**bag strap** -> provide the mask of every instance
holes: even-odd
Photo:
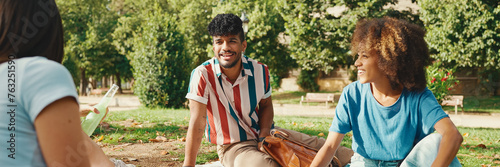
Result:
[[[291,142],[304,147],[315,151],[318,152],[319,150],[299,141],[293,140],[290,139],[290,134],[288,132],[276,129],[272,129],[271,132],[271,136],[283,139]]]

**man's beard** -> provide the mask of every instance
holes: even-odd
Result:
[[[228,64],[222,64],[221,62],[221,66],[224,68],[228,69],[233,67],[238,64],[239,61],[241,61],[241,55],[242,57],[241,53],[238,53],[230,51],[225,51],[231,53],[236,56],[236,59],[232,62]],[[225,53],[224,51],[223,51],[219,53],[219,57],[221,57],[221,55]]]

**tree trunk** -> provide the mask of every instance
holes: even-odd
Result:
[[[86,91],[87,90],[88,82],[87,78],[86,77],[86,72],[85,68],[80,68],[80,77],[81,75],[80,82],[80,94],[81,96],[88,95]]]
[[[121,82],[120,73],[117,72],[115,75],[116,79],[116,85],[120,86],[119,87],[119,90],[118,90],[120,94],[123,94],[122,85],[121,87]]]
[[[103,78],[103,83],[102,88],[108,87],[108,79],[105,75]]]

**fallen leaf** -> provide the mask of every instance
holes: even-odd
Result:
[[[135,122],[133,123],[131,124],[133,125],[139,125],[139,123]]]
[[[109,140],[112,140],[113,138],[114,137],[110,137]]]
[[[130,122],[134,122],[134,119],[128,119],[125,121]]]
[[[168,140],[166,137],[162,136],[157,136],[156,139],[164,142],[167,142]]]
[[[481,148],[486,149],[486,146],[483,144],[479,144],[475,147],[477,147]]]
[[[128,158],[129,161],[138,161],[138,159],[136,158]]]
[[[162,150],[160,153],[161,155],[165,155],[169,154],[166,150]]]
[[[134,138],[130,139],[132,141],[138,140]]]
[[[104,139],[104,135],[101,135],[98,139],[97,141],[99,142],[103,140]]]
[[[185,139],[187,138],[183,137],[178,140],[184,142],[187,140]]]
[[[151,142],[160,142],[160,140],[154,139],[148,139],[150,143]]]
[[[469,135],[469,133],[463,133],[463,137],[468,137]]]
[[[118,141],[122,141],[123,140],[125,136],[123,134],[122,136],[118,138]]]
[[[156,135],[159,136],[160,136],[160,134],[157,130],[156,132]]]
[[[496,160],[497,161],[493,161],[494,164],[500,164],[500,161]]]
[[[173,161],[178,161],[180,159],[178,158],[172,158]]]
[[[142,140],[138,140],[138,143],[142,144],[144,142]]]
[[[319,133],[318,136],[323,137],[325,136],[324,133]]]

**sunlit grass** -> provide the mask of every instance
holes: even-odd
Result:
[[[145,143],[149,142],[148,140],[156,137],[157,133],[172,140],[177,140],[186,136],[189,119],[189,111],[186,109],[153,109],[141,108],[135,110],[111,112],[104,122],[109,122],[110,128],[98,128],[94,134],[94,138],[103,136],[102,142],[111,144],[130,143],[136,143],[140,140]],[[476,128],[467,128],[459,127],[459,131],[464,135],[464,141],[457,155],[463,166],[479,166],[483,165],[500,166],[500,129]],[[332,118],[318,117],[280,116],[275,116],[275,125],[280,127],[297,131],[310,135],[327,138],[328,130],[331,124]],[[216,150],[213,144],[209,143],[204,140],[200,150],[205,148],[203,153],[198,154],[197,163],[201,164],[212,161],[218,160]],[[352,143],[352,134],[348,133],[340,145],[350,148]],[[181,150],[171,154],[178,156],[180,161],[184,161],[184,145],[180,143],[179,148]],[[129,128],[119,124],[132,120],[138,124]],[[141,128],[137,125],[143,125]],[[119,140],[122,135],[123,139]]]

